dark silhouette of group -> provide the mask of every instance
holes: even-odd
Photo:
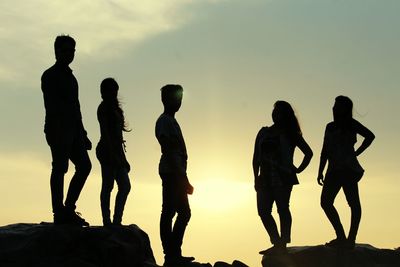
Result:
[[[76,203],[91,169],[91,163],[87,151],[93,147],[83,126],[78,95],[78,83],[69,65],[74,60],[75,40],[67,35],[56,36],[54,46],[56,63],[42,74],[41,85],[46,113],[44,131],[52,156],[52,170],[50,180],[54,224],[85,226],[90,225],[76,210]],[[303,137],[295,112],[289,103],[284,101],[276,101],[272,113],[273,125],[261,128],[256,138],[252,163],[257,201],[258,213],[273,246],[259,253],[286,253],[286,246],[291,240],[291,228],[292,220],[289,205],[292,187],[300,182],[297,177],[309,164],[314,153]],[[333,120],[326,127],[317,181],[322,187],[321,204],[338,237],[325,245],[332,247],[349,249],[354,248],[361,215],[361,208],[358,190],[358,182],[365,172],[356,158],[373,142],[374,134],[359,122],[352,117],[353,102],[347,97],[337,96],[333,109]],[[160,221],[160,235],[165,256],[164,266],[174,266],[192,262],[195,258],[182,256],[181,248],[186,227],[191,216],[188,194],[192,194],[194,190],[187,177],[187,151],[181,128],[174,116],[181,106],[183,95],[182,85],[168,84],[161,88],[161,99],[165,110],[156,121],[155,134],[161,148],[161,157],[158,170],[162,181],[162,209]],[[121,226],[125,203],[131,188],[129,176],[130,166],[125,155],[125,143],[122,132],[129,132],[118,96],[119,84],[112,78],[106,78],[101,82],[100,89],[102,100],[97,111],[101,136],[96,149],[96,155],[101,165],[102,185],[100,196],[103,226]],[[333,203],[336,196],[342,187],[351,210],[351,226],[347,238]],[[70,182],[66,197],[64,202],[64,176],[68,169],[69,160],[75,165],[75,172]],[[111,221],[110,197],[115,180],[118,186],[113,216]],[[297,147],[305,155],[298,168],[293,165],[294,152]],[[274,201],[278,210],[280,222],[280,232],[271,213]],[[355,149],[357,133],[364,138],[362,145]],[[324,176],[324,169],[328,161],[328,167]]]

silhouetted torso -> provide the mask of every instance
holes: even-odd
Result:
[[[179,125],[175,118],[167,114],[161,114],[156,123],[156,127],[155,132],[156,136],[160,143],[162,153],[159,166],[159,173],[171,173],[176,172],[174,168],[179,167],[182,171],[186,172],[187,164],[187,152],[185,143],[180,126]],[[160,140],[162,135],[174,140],[174,145],[166,147]],[[173,165],[170,164],[173,163]]]
[[[298,184],[298,180],[293,168],[293,156],[296,145],[292,143],[287,135],[282,132],[271,127],[264,127],[259,131],[258,143],[260,154],[260,177],[262,177],[261,183],[265,183],[265,185],[278,186],[286,184],[291,185]]]
[[[357,141],[357,132],[363,133],[370,131],[356,120],[352,119],[346,126],[341,126],[335,122],[330,122],[326,127],[324,144],[322,152],[328,159],[328,167],[327,174],[335,170],[341,171],[344,170],[351,169],[355,171],[363,172],[363,170],[357,159],[354,146]]]
[[[45,126],[44,130],[46,134],[64,135],[79,130],[83,130],[82,119],[78,97],[78,83],[71,70],[68,66],[63,66],[57,63],[45,71],[42,76],[42,90],[44,98],[44,103],[46,111]]]
[[[117,103],[103,101],[99,106],[97,111],[97,115],[100,126],[101,137],[96,150],[98,158],[101,164],[115,165],[116,163],[110,158],[111,154],[115,156],[119,161],[120,164],[125,164],[125,156],[123,148],[123,132],[124,122],[122,112]]]

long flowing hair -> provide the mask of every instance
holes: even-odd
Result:
[[[288,135],[292,142],[296,142],[294,141],[298,138],[297,137],[302,135],[302,132],[298,120],[292,107],[289,103],[285,101],[280,100],[276,102],[275,101],[274,108],[272,114],[273,121],[275,125],[284,130]]]
[[[126,132],[130,132],[131,130],[128,126],[126,121],[125,118],[121,103],[118,98],[118,94],[119,86],[115,79],[111,78],[107,78],[102,81],[102,82],[100,86],[101,96],[105,104],[111,107],[114,107],[122,122],[122,130]]]
[[[347,128],[350,124],[353,118],[353,104],[352,100],[348,97],[346,96],[340,95],[335,98],[335,103],[333,109],[333,113],[334,121],[341,127]]]

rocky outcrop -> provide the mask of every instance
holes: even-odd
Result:
[[[262,267],[400,267],[400,250],[378,249],[370,245],[364,244],[357,244],[356,248],[350,251],[346,250],[343,251],[330,248],[322,245],[318,246],[302,247],[294,247],[288,248],[290,254],[286,255],[279,255],[267,254],[263,256],[262,263]]]
[[[158,267],[156,263],[147,234],[136,225],[107,227],[99,227],[55,226],[49,222],[39,224],[16,224],[0,227],[0,267],[7,267],[147,267]],[[297,247],[290,247],[288,256],[268,254],[263,256],[262,267],[400,267],[400,250],[378,249],[369,245],[358,244],[353,251],[340,251],[323,246]],[[238,260],[230,264],[220,261],[212,265],[208,263],[199,263],[195,262],[182,267],[249,267]]]
[[[0,266],[8,267],[27,266],[54,267],[58,266],[69,267],[120,266],[145,267],[150,267],[157,266],[150,246],[150,242],[147,234],[135,225],[120,227],[89,227],[85,228],[74,226],[57,226],[47,223],[40,224],[16,224],[5,226],[0,228]]]
[[[148,236],[145,232],[135,225],[106,227],[99,227],[55,226],[51,223],[31,224],[23,224],[21,223],[0,227],[0,267],[7,267],[124,267],[157,267]],[[249,267],[237,260],[231,264],[220,262],[215,263],[214,267]],[[187,266],[179,266],[182,267],[212,267],[212,265],[193,262]]]

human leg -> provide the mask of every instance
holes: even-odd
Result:
[[[118,186],[118,191],[116,197],[114,210],[113,223],[117,225],[121,225],[123,213],[126,201],[131,188],[130,180],[128,174],[127,170],[124,168],[122,168],[118,170],[115,178]]]
[[[63,200],[64,194],[64,176],[68,169],[69,155],[69,139],[67,136],[64,138],[58,138],[49,134],[46,134],[46,139],[49,146],[50,146],[52,158],[52,169],[50,179],[50,183],[52,204],[52,208],[54,215],[54,224],[61,224],[65,223],[64,208]]]
[[[274,201],[274,196],[271,188],[265,188],[257,190],[257,207],[258,213],[265,228],[270,238],[271,244],[277,244],[280,240],[280,236],[277,227],[276,223],[272,215],[272,208]]]
[[[351,209],[351,223],[349,232],[348,237],[348,241],[354,246],[361,218],[361,213],[362,213],[360,200],[359,196],[358,183],[356,182],[350,182],[352,183],[348,183],[344,184],[343,188],[344,194],[345,192],[346,199]]]
[[[88,226],[89,224],[81,217],[79,213],[75,212],[76,204],[83,187],[90,172],[91,168],[91,163],[86,149],[82,138],[78,137],[75,137],[72,146],[70,157],[70,159],[75,166],[75,172],[70,182],[65,203],[65,210],[69,219],[69,223],[71,224],[83,226]]]
[[[290,198],[292,189],[292,188],[291,184],[290,186],[285,186],[277,187],[275,190],[276,202],[278,213],[280,218],[281,242],[285,248],[286,244],[291,242],[291,230],[292,220],[291,213],[289,207]]]
[[[163,250],[166,259],[173,254],[173,243],[172,238],[173,240],[172,229],[172,221],[174,216],[176,212],[176,207],[174,206],[173,195],[174,197],[173,184],[170,182],[168,182],[168,175],[161,175],[163,183],[162,190],[162,208],[160,220],[160,237],[162,242]]]
[[[181,254],[181,247],[185,230],[191,215],[190,208],[184,185],[185,184],[176,177],[169,175],[161,175],[163,182],[163,201],[162,212],[160,222],[160,234],[165,256],[164,266],[172,266],[184,264],[194,260],[194,257],[183,257]],[[174,224],[172,223],[174,215],[178,214]]]
[[[70,182],[66,199],[65,204],[66,208],[70,210],[74,211],[76,207],[76,201],[77,201],[92,167],[87,151],[85,148],[82,138],[76,136],[72,145],[71,153],[70,158],[75,166],[75,172]]]
[[[184,234],[189,221],[191,217],[191,212],[187,194],[183,187],[177,192],[176,193],[176,198],[175,198],[177,210],[177,217],[173,227],[173,238],[176,248],[178,256],[182,256],[181,253],[181,248],[183,241]]]
[[[101,165],[102,181],[102,186],[100,196],[101,209],[102,213],[103,224],[104,226],[111,225],[110,210],[110,198],[114,183],[114,178],[116,174],[114,170],[111,166]]]
[[[333,227],[336,233],[337,240],[345,240],[345,235],[343,227],[341,223],[339,215],[333,204],[336,197],[342,185],[338,182],[330,180],[326,180],[323,187],[321,195],[321,206]],[[331,178],[336,178],[335,176]]]

